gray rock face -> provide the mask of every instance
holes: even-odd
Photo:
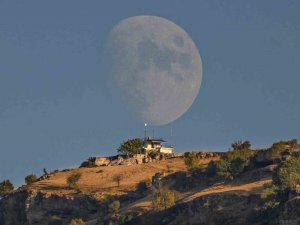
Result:
[[[99,210],[104,210],[106,208],[95,204],[89,196],[78,196],[70,198],[51,195],[53,196],[46,196],[39,192],[20,191],[9,195],[0,200],[0,225],[37,225],[60,224],[68,224],[72,218],[83,218],[84,220],[88,220],[96,218],[99,216]],[[59,219],[54,216],[59,214]]]

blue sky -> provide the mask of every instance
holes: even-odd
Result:
[[[101,54],[108,32],[117,22],[130,16],[143,15],[151,15],[160,16],[170,20],[182,27],[191,37],[199,49],[203,64],[203,79],[200,92],[193,105],[184,115],[172,124],[174,136],[172,141],[175,145],[177,151],[198,150],[227,150],[233,141],[239,139],[249,139],[255,147],[267,147],[277,140],[291,138],[299,138],[300,126],[299,84],[300,58],[300,1],[259,0],[205,1],[196,0],[186,1],[167,0],[163,1],[50,1],[0,1],[0,180],[8,178],[12,180],[18,185],[22,184],[25,176],[31,173],[41,174],[43,168],[50,170],[76,166],[90,156],[115,154],[115,150],[122,140],[143,135],[143,125],[122,111],[107,90],[105,73],[101,64]],[[171,124],[155,128],[155,135],[169,138]]]

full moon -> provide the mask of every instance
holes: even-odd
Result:
[[[202,79],[202,64],[199,52],[195,44],[188,34],[180,27],[174,23],[166,19],[155,16],[135,16],[123,20],[114,26],[108,37],[105,54],[108,70],[109,79],[113,89],[122,100],[127,109],[139,119],[152,125],[164,125],[174,121],[184,114],[192,105],[199,92]]]

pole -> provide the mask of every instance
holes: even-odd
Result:
[[[144,136],[146,137],[144,137],[146,141],[147,137],[147,123],[145,123],[144,126]]]

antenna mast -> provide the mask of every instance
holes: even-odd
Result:
[[[146,141],[147,138],[147,123],[145,123],[144,126],[144,137]]]

